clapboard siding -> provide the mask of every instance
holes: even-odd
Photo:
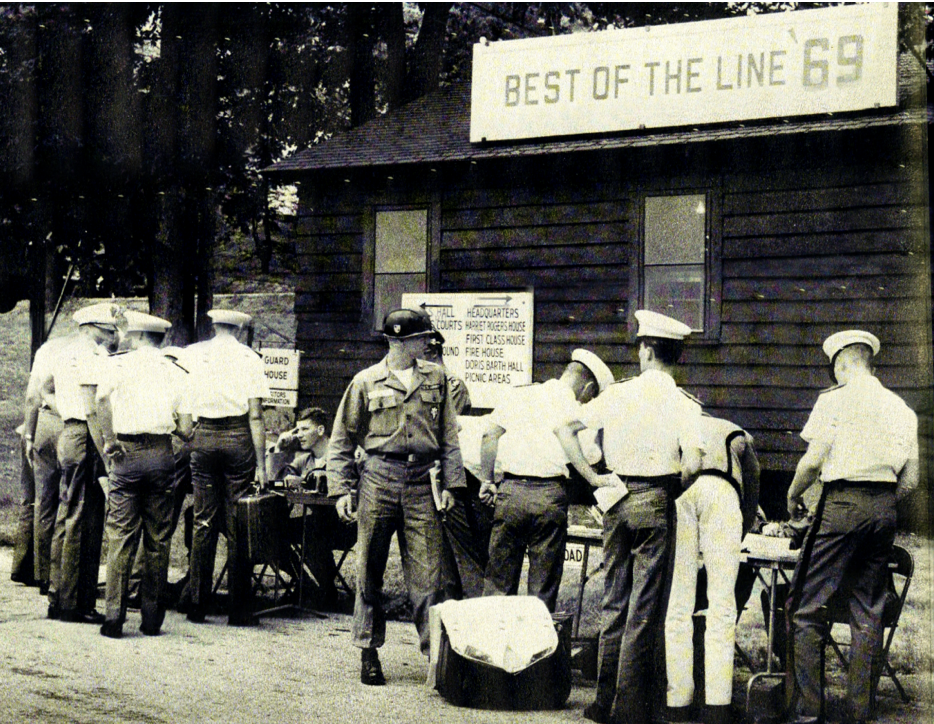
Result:
[[[572,157],[503,160],[442,168],[435,174],[410,173],[413,198],[423,204],[428,183],[439,205],[438,292],[533,290],[535,295],[534,380],[558,376],[575,348],[584,346],[600,355],[619,379],[639,372],[630,322],[635,303],[630,297],[642,194],[698,190],[712,194],[714,255],[720,263],[719,337],[689,341],[676,374],[680,385],[700,399],[711,414],[734,420],[753,434],[763,469],[788,474],[806,447],[799,434],[821,390],[831,385],[821,344],[828,335],[847,327],[865,328],[879,336],[884,346],[877,359],[879,380],[903,396],[931,427],[931,300],[924,186],[917,162],[918,140],[911,132],[867,131],[652,149],[637,149]],[[296,248],[301,272],[296,299],[299,343],[302,347],[303,400],[335,406],[350,376],[383,356],[386,346],[362,317],[363,243],[367,204],[406,201],[398,173],[393,187],[364,173],[362,183],[333,183],[296,226]]]
[[[625,236],[625,225],[618,223],[597,224],[588,222],[572,225],[565,225],[468,230],[445,230],[442,237],[442,250],[449,253],[458,250],[476,250],[524,247],[537,248],[558,245],[617,243]]]

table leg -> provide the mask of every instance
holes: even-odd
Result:
[[[308,507],[307,503],[303,503],[302,508],[302,534],[301,559],[299,562],[299,571],[298,580],[299,592],[298,601],[299,609],[303,609],[303,593],[304,589],[303,582],[305,574],[305,564],[307,529],[307,511]]]
[[[584,542],[584,546],[577,599],[575,612],[572,625],[572,638],[578,637],[585,586],[589,578],[588,574],[589,542]]]

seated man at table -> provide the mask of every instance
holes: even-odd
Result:
[[[303,488],[318,491],[317,478],[325,471],[329,436],[330,417],[322,408],[305,408],[298,414],[295,427],[281,434],[276,445],[276,452],[295,452],[293,458],[277,473],[276,478],[283,480],[288,484],[298,484]]]
[[[284,466],[276,477],[292,487],[297,483],[304,490],[326,492],[326,483],[319,486],[318,481],[323,479],[329,442],[330,417],[322,408],[308,408],[299,412],[295,428],[280,435],[276,447],[279,452],[296,451],[292,461]],[[309,509],[305,521],[305,564],[318,586],[317,590],[310,596],[317,606],[328,607],[336,602],[335,580],[337,572],[332,550],[332,545],[343,531],[333,507],[313,505]],[[301,521],[302,511],[301,506],[295,506],[290,524],[290,543],[300,554],[303,534]]]

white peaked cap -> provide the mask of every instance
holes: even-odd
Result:
[[[844,330],[836,333],[828,337],[823,344],[823,351],[832,362],[836,355],[845,347],[855,344],[864,344],[870,347],[874,356],[878,353],[881,347],[879,339],[874,335],[868,332],[860,330]]]
[[[145,332],[164,333],[173,326],[171,323],[161,318],[148,314],[132,310],[127,310],[125,314],[127,322],[127,332]]]
[[[691,334],[691,328],[682,322],[656,312],[645,310],[639,310],[634,313],[639,325],[637,337],[650,337],[683,340]]]
[[[610,385],[614,382],[614,377],[608,366],[595,354],[585,349],[575,349],[572,354],[572,361],[580,363],[588,369],[594,376],[598,385],[599,391],[602,392]]]
[[[76,311],[73,315],[73,319],[79,326],[89,324],[104,327],[116,328],[115,309],[116,304],[110,303],[99,303],[84,307]]]
[[[215,309],[207,312],[207,314],[215,324],[223,324],[240,327],[249,325],[252,320],[251,316],[242,312],[230,310]]]

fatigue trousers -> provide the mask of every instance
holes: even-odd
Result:
[[[840,588],[848,601],[850,619],[851,643],[847,694],[850,709],[846,721],[867,720],[871,713],[871,684],[873,672],[881,666],[882,617],[885,601],[887,567],[896,529],[895,484],[877,488],[849,488],[829,483],[822,516],[811,525],[815,531],[809,560],[805,569],[796,568],[791,588],[799,592],[791,617],[794,640],[794,671],[798,694],[798,714],[810,717],[821,717],[821,640],[826,628],[825,606]]]
[[[61,470],[57,453],[57,444],[63,428],[63,424],[59,416],[44,407],[39,413],[35,434],[32,468],[35,485],[34,535],[34,559],[35,577],[42,584],[48,585],[50,580],[51,550],[60,493]]]
[[[70,420],[65,422],[58,444],[58,456],[61,467],[60,495],[51,549],[49,601],[62,612],[87,612],[95,609],[103,533],[105,498],[97,479],[105,470],[84,421]]]
[[[414,622],[419,634],[421,652],[427,654],[429,644],[428,611],[431,606],[443,601],[442,560],[442,535],[440,517],[435,507],[429,477],[430,463],[410,463],[386,459],[372,454],[366,459],[360,482],[358,509],[357,570],[357,583],[352,628],[353,644],[361,648],[381,647],[385,641],[385,614],[381,599],[383,581],[392,535],[397,534],[405,582],[414,611]]]
[[[487,571],[484,584],[484,595],[515,595],[518,590],[524,556],[528,552],[529,561],[528,580],[528,594],[539,598],[554,612],[563,571],[568,522],[568,499],[564,483],[557,479],[508,478],[503,480],[497,492]]]
[[[242,424],[201,420],[197,426],[192,444],[190,465],[194,492],[194,525],[190,573],[191,609],[202,614],[209,605],[212,589],[217,540],[221,520],[225,521],[227,542],[228,614],[231,621],[241,621],[250,614],[251,570],[249,564],[241,559],[237,538],[236,509],[238,500],[249,493],[255,477],[256,457],[249,426],[244,419]]]
[[[669,559],[669,532],[671,516],[668,488],[665,484],[628,482],[629,494],[604,515],[603,533],[605,584],[602,605],[601,631],[598,650],[598,677],[595,705],[611,715],[616,721],[641,724],[651,720],[653,705],[660,700],[665,686],[660,680],[665,670],[658,660],[664,653],[660,634],[664,611],[663,605]]]
[[[492,527],[492,509],[480,502],[478,495],[479,485],[470,486],[468,482],[468,488],[451,491],[455,500],[454,507],[446,513],[443,519],[444,545],[444,586],[446,599],[457,599],[478,597],[483,594],[484,578],[489,558],[489,544]]]
[[[25,448],[25,438],[21,438],[21,460],[20,493],[17,516],[17,522],[11,571],[11,580],[27,584],[31,584],[38,578],[35,573],[34,538],[35,499],[35,482],[32,466],[26,455]]]
[[[738,573],[742,535],[742,516],[737,492],[729,482],[718,477],[703,474],[675,501],[676,517],[674,566],[665,627],[665,642],[668,686],[667,703],[669,707],[686,707],[692,704],[694,693],[693,613],[695,608],[699,553],[703,553],[703,560],[707,575],[707,606],[704,644],[705,704],[713,706],[730,705],[732,696],[736,609],[735,585]]]
[[[141,441],[120,441],[126,453],[122,460],[115,461],[110,472],[110,488],[106,526],[108,545],[106,599],[106,617],[109,622],[120,625],[125,621],[130,573],[141,538],[143,545],[141,563],[141,610],[143,626],[158,631],[164,619],[164,609],[159,602],[168,572],[172,520],[174,463],[170,436],[144,436]]]

